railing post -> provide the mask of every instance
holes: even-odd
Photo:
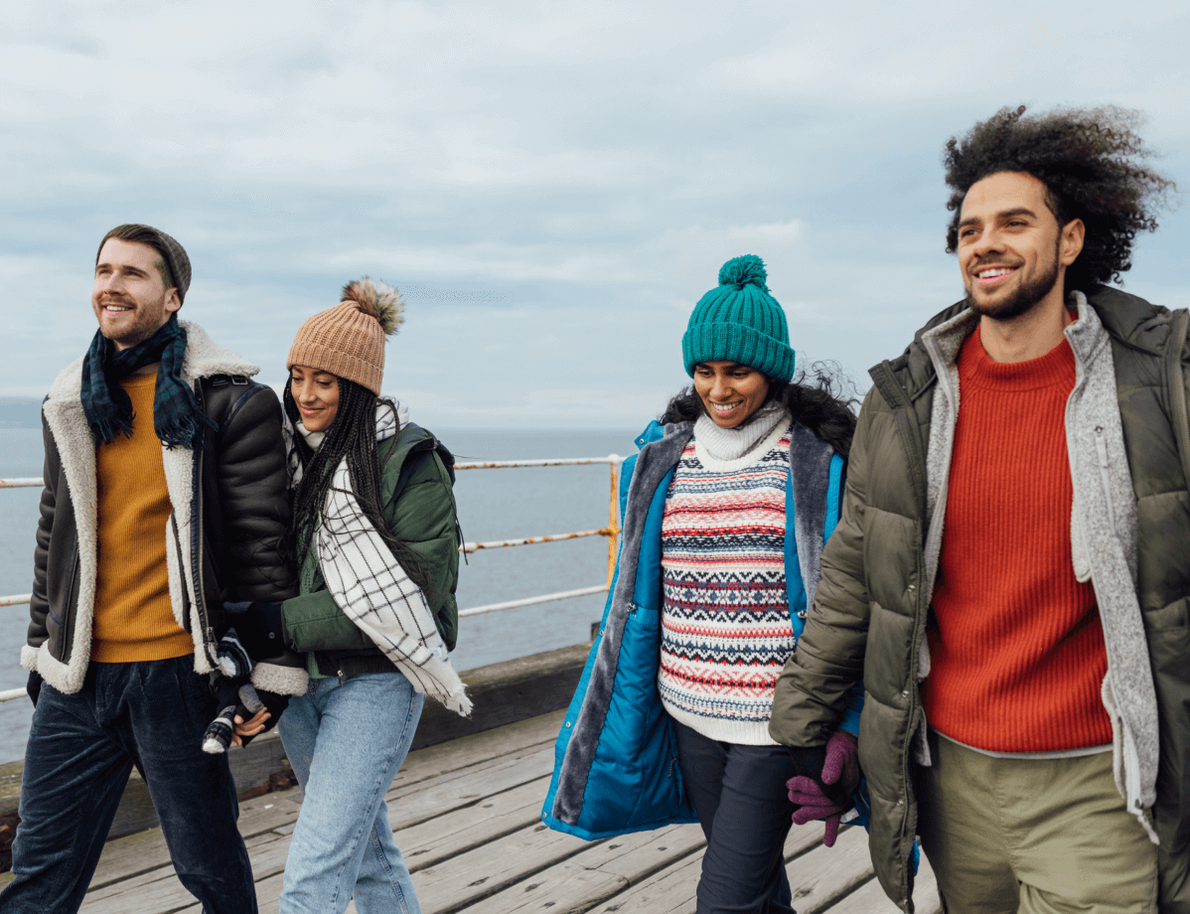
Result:
[[[614,576],[617,551],[617,539],[620,529],[618,522],[618,495],[620,468],[619,455],[609,455],[610,462],[610,479],[609,522],[608,526],[609,532],[607,584],[609,590]]]

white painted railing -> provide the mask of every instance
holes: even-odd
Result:
[[[617,495],[620,466],[624,460],[616,454],[605,457],[466,462],[455,464],[454,470],[492,469],[531,467],[593,465],[605,464],[610,466],[609,526],[598,529],[516,539],[480,542],[465,542],[459,547],[460,552],[471,554],[481,550],[554,542],[593,536],[608,536],[608,561],[606,582],[601,585],[541,595],[460,610],[459,618],[607,592],[614,570],[617,535],[620,531],[618,522]],[[0,488],[41,487],[44,480],[36,477],[0,479]],[[31,594],[0,596],[0,607],[27,604],[31,599]],[[0,691],[0,702],[23,698],[27,694],[24,688]]]

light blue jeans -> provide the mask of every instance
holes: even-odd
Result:
[[[400,672],[353,676],[341,684],[337,678],[311,679],[306,695],[291,701],[277,728],[304,795],[285,869],[283,891],[279,900],[281,914],[343,914],[353,895],[358,914],[386,912],[421,914],[407,866],[393,839],[384,798],[411,745],[425,700]]]

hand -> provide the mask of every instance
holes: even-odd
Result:
[[[814,820],[823,819],[825,824],[824,845],[830,848],[836,842],[841,814],[851,807],[853,795],[858,788],[861,777],[858,761],[858,748],[856,736],[839,729],[832,734],[826,746],[816,750],[791,750],[795,768],[799,773],[787,782],[790,801],[797,807],[792,814],[793,823],[801,825]],[[806,764],[821,756],[821,767],[816,775],[804,773]]]
[[[242,715],[238,713],[234,716],[234,727],[232,740],[236,745],[241,747],[245,745],[245,739],[249,740],[264,731],[266,727],[266,723],[272,717],[267,708],[263,708],[249,719],[245,721]]]
[[[36,671],[32,671],[29,673],[26,690],[35,708],[38,700],[43,682],[42,676]]]
[[[290,696],[276,693],[261,689],[254,692],[265,707],[249,718],[249,710],[240,706],[234,719],[235,724],[233,740],[238,746],[246,746],[251,739],[263,732],[267,732],[275,726],[289,703]]]

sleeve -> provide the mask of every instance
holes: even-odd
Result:
[[[297,580],[292,564],[285,558],[284,543],[290,516],[285,448],[281,428],[281,407],[275,392],[260,385],[231,415],[219,438],[216,475],[226,567],[223,571],[228,599],[248,601],[281,601],[297,593]]]
[[[48,637],[46,620],[49,608],[48,597],[48,560],[50,539],[54,521],[56,502],[56,488],[59,475],[59,458],[55,442],[43,416],[43,436],[44,452],[43,475],[44,487],[39,506],[39,517],[35,540],[34,563],[34,578],[30,603],[30,620],[27,631],[27,649],[22,651],[22,665],[31,670],[36,668],[36,651]]]
[[[842,516],[822,554],[822,575],[796,651],[787,662],[776,685],[770,729],[771,738],[784,745],[799,747],[824,746],[832,731],[841,727],[849,731],[858,730],[858,717],[863,698],[862,682],[870,609],[864,562],[864,516],[874,440],[872,391],[862,409],[850,454]]]
[[[281,427],[281,405],[272,389],[259,385],[231,412],[221,433],[215,455],[221,529],[224,587],[228,599],[242,601],[279,602],[297,593],[297,577],[291,562],[287,561],[284,543],[290,518],[285,447]],[[302,694],[307,681],[302,657],[286,648],[276,656],[260,660],[252,670],[253,685],[280,694]]]
[[[385,507],[385,514],[393,531],[421,559],[431,592],[424,595],[436,619],[443,605],[452,600],[457,577],[458,561],[458,546],[455,529],[455,503],[448,474],[438,455],[434,452],[412,475],[396,502]],[[299,652],[369,649],[376,646],[339,608],[328,590],[323,589],[284,601],[282,613],[286,645]],[[454,638],[446,638],[449,648]]]
[[[286,646],[301,653],[316,651],[360,650],[375,646],[342,611],[335,602],[329,590],[323,589],[286,600],[282,605],[282,617]]]

